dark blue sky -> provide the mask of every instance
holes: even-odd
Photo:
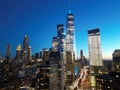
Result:
[[[15,54],[15,50],[18,43],[20,43],[22,46],[23,38],[25,34],[29,36],[29,42],[32,47],[32,51],[33,53],[38,52],[43,48],[49,48],[51,47],[52,37],[57,35],[57,30],[56,25],[61,23],[65,25],[65,30],[66,28],[66,15],[68,14],[69,6],[69,0],[0,0],[0,54],[5,55],[5,49],[6,43],[10,43],[12,48],[12,53],[13,57]],[[82,49],[83,49],[85,56],[88,57],[88,40],[87,31],[90,29],[96,28],[100,28],[101,38],[101,43],[103,58],[111,58],[114,49],[120,48],[120,0],[70,0],[72,1],[71,8],[73,15],[74,13],[75,23],[76,44],[77,54],[81,48]]]

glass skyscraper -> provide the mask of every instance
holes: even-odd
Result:
[[[62,24],[58,24],[57,26],[57,30],[59,42],[58,49],[60,52],[64,52],[65,44],[65,40],[64,29],[64,25]]]
[[[75,75],[74,68],[75,54],[75,47],[74,43],[75,45],[74,31],[74,17],[72,13],[71,14],[71,10],[70,9],[68,15],[67,13],[66,26],[66,41],[65,56],[66,56],[65,61],[66,59],[65,68],[65,75],[64,73],[65,77],[64,76],[65,80],[65,83],[66,87],[72,84],[73,81],[75,76],[73,75]]]
[[[67,14],[66,29],[68,30],[66,31],[66,52],[70,52],[72,56],[71,56],[71,59],[72,61],[69,61],[73,63],[75,59],[75,43],[74,42],[75,42],[75,38],[74,38],[74,17],[73,14],[70,12]],[[68,60],[68,57],[66,58]],[[66,53],[67,54],[67,53]],[[66,56],[67,56],[67,55]]]
[[[64,25],[62,24],[58,24],[57,27],[57,36],[53,37],[52,44],[52,49],[53,51],[57,51],[64,52],[65,44],[65,40],[64,29]]]
[[[66,50],[69,51],[74,51],[74,18],[73,14],[69,13],[67,16],[67,20],[66,24],[67,28],[66,37]]]

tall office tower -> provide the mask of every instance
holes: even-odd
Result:
[[[19,43],[16,49],[16,57],[14,58],[21,59],[21,45]]]
[[[67,23],[66,21],[67,25],[66,23],[67,27],[66,38],[66,47],[67,51],[74,51],[74,18],[73,14],[69,13],[67,16]]]
[[[9,60],[10,58],[11,51],[11,47],[10,44],[7,44],[6,46],[6,50],[5,59]]]
[[[29,43],[28,36],[26,34],[24,37],[23,44],[22,57],[22,58],[24,61],[25,63],[28,59],[28,51]]]
[[[72,58],[72,62],[74,62],[75,56],[74,58],[75,54],[75,50],[74,39],[75,41],[74,36],[74,17],[72,13],[71,15],[71,11],[67,16],[67,20],[66,25],[67,29],[66,34],[66,50],[67,52],[71,52]]]
[[[59,40],[57,36],[55,37],[53,37],[52,44],[52,50],[54,51],[58,51]]]
[[[50,90],[64,90],[64,84],[63,71],[62,72],[63,68],[61,65],[61,60],[62,62],[61,58],[62,60],[61,56],[61,52],[57,51],[55,52],[51,51],[49,57],[49,64],[50,68],[51,68],[49,72],[50,74],[50,82],[49,80],[50,84],[49,82],[50,88]]]
[[[27,35],[24,36],[23,45],[23,49],[24,53],[27,53],[28,51],[29,42],[28,37]]]
[[[103,69],[102,56],[100,42],[100,33],[99,28],[94,29],[90,30],[88,32],[88,39],[89,53],[90,67],[90,76],[91,90],[94,90],[96,87],[96,81],[95,79],[96,77],[95,78],[96,74],[101,74]]]
[[[113,70],[119,72],[120,72],[120,49],[115,49],[117,50],[114,50],[112,57],[113,55]]]
[[[65,40],[64,29],[64,25],[62,24],[58,24],[57,26],[58,34],[59,44],[58,45],[58,49],[60,52],[64,52],[65,46]]]
[[[74,33],[74,17],[70,10],[69,9],[69,13],[67,14],[66,29],[66,63],[64,77],[65,75],[65,82],[66,86],[67,86],[71,85],[73,81],[75,76],[74,69],[75,54],[75,49],[74,40],[75,42]]]
[[[32,59],[32,52],[31,48],[33,47],[29,46],[28,47],[28,61],[30,62]]]
[[[21,45],[19,43],[16,48],[16,55],[14,59],[13,60],[14,64],[13,62],[13,66],[15,66],[23,62],[22,58],[22,54],[21,50],[22,52]]]
[[[58,51],[60,51],[63,59],[62,58],[62,63],[66,64],[66,52],[65,54],[66,48],[65,38],[64,29],[64,25],[62,24],[58,24],[57,27],[58,41],[59,42],[58,47]]]
[[[48,61],[49,57],[49,55],[50,51],[48,49],[44,48],[43,50],[42,48],[42,58],[44,62],[47,61]]]
[[[83,59],[84,55],[83,57],[83,50],[80,50],[80,59]]]

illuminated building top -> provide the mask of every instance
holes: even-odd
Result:
[[[21,45],[19,43],[16,49],[16,51],[21,51]]]

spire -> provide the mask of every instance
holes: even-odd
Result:
[[[21,51],[21,45],[19,43],[16,49],[16,51]]]
[[[27,37],[27,35],[23,36],[26,37]]]
[[[69,14],[71,14],[71,10],[69,10]]]
[[[69,14],[71,14],[71,0],[69,0]]]

